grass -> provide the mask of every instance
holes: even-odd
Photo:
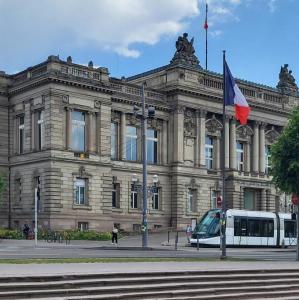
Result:
[[[58,263],[56,264],[67,263],[109,263],[142,262],[220,262],[219,258],[55,258],[51,259],[47,258],[43,259],[28,259],[0,259],[0,264],[53,264]],[[249,259],[243,259],[227,258],[226,261],[249,261]]]

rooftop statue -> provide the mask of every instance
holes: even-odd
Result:
[[[294,76],[292,75],[292,71],[290,70],[288,70],[288,64],[284,64],[284,66],[281,66],[280,72],[279,75],[279,82],[276,87],[284,93],[287,92],[298,92],[298,86],[296,85]]]
[[[183,36],[179,36],[177,41],[176,42],[176,51],[170,63],[173,64],[179,63],[186,64],[194,66],[199,66],[199,61],[196,56],[195,54],[195,50],[193,46],[194,38],[192,38],[189,42],[188,37],[188,33],[184,33]]]

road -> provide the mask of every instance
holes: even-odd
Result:
[[[40,240],[36,248],[33,240],[23,240],[19,241],[15,240],[0,240],[0,259],[29,258],[97,258],[124,257],[131,258],[138,257],[142,258],[146,257],[175,258],[191,258],[195,257],[204,258],[219,258],[221,254],[220,248],[201,248],[191,247],[186,243],[186,239],[184,235],[180,236],[177,250],[175,250],[174,243],[174,239],[170,238],[168,242],[168,235],[164,233],[162,234],[154,234],[149,237],[149,242],[150,248],[146,250],[141,249],[141,236],[132,236],[121,239],[118,246],[113,245],[109,242],[105,241],[98,242],[92,241],[72,241],[70,245],[55,243],[48,243]],[[269,261],[294,261],[296,257],[296,253],[295,248],[282,249],[280,248],[227,248],[227,257],[238,259]]]

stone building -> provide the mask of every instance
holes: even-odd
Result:
[[[152,180],[156,174],[159,179],[155,189],[148,195],[148,214],[149,228],[182,227],[201,216],[207,210],[216,206],[216,198],[221,192],[221,157],[222,103],[223,86],[222,75],[201,69],[192,44],[185,35],[176,42],[176,52],[170,64],[129,78],[118,79],[110,77],[107,67],[94,68],[91,61],[87,67],[73,63],[71,57],[64,61],[52,55],[44,62],[13,75],[0,73],[0,131],[1,141],[0,145],[1,173],[6,179],[6,190],[3,196],[0,211],[0,226],[18,227],[27,222],[31,223],[34,215],[34,188],[40,186],[39,226],[56,229],[69,228],[108,230],[115,224],[126,230],[138,230],[141,224],[142,198],[138,188],[142,180],[140,117],[132,113],[134,105],[141,106],[141,86],[144,81],[147,85],[145,95],[147,105],[155,107],[156,117],[148,120],[147,138],[149,186],[153,185]],[[226,155],[224,159],[227,177],[227,194],[228,206],[242,209],[276,211],[289,209],[289,200],[271,185],[269,171],[271,167],[269,162],[270,148],[281,132],[290,113],[299,102],[298,90],[293,76],[286,65],[281,68],[279,85],[275,88],[240,80],[236,80],[252,109],[248,124],[242,127],[233,117],[233,111],[229,107],[224,125],[226,129],[225,146]]]

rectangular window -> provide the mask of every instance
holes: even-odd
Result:
[[[116,160],[118,157],[118,124],[112,122],[111,125],[111,159]]]
[[[247,236],[247,218],[238,217],[234,217],[234,236]]]
[[[137,159],[137,128],[133,126],[126,126],[126,159],[132,161],[136,161]]]
[[[85,151],[85,145],[86,137],[85,139],[86,130],[85,125],[86,127],[85,120],[85,113],[83,112],[77,111],[73,111],[72,114],[72,148],[74,151],[83,152]]]
[[[81,231],[88,231],[89,227],[89,223],[87,222],[78,222],[78,230]]]
[[[158,210],[160,209],[159,196],[159,191],[157,187],[155,187],[152,192],[152,209],[154,210]]]
[[[131,187],[131,208],[136,209],[138,208],[138,197],[137,190],[136,186],[132,184]]]
[[[44,111],[38,111],[37,114],[38,114],[37,127],[37,144],[38,150],[42,150],[42,149],[44,145],[44,137],[45,133],[44,120]]]
[[[118,208],[120,207],[119,194],[119,190],[120,188],[119,183],[113,183],[112,186],[112,207],[114,208]]]
[[[237,147],[236,151],[237,157],[237,170],[241,172],[245,171],[244,170],[244,143],[238,142],[237,143]]]
[[[158,144],[158,140],[157,131],[153,129],[148,129],[147,132],[147,162],[150,164],[157,164],[158,160],[157,158],[158,154],[157,148]]]
[[[190,212],[195,212],[196,208],[195,209],[196,204],[195,206],[196,200],[196,190],[189,188],[187,192],[187,211]]]
[[[270,173],[271,169],[271,160],[270,147],[271,146],[267,145],[265,147],[265,173],[268,174]]]
[[[217,208],[217,192],[214,190],[212,190],[211,193],[211,208],[213,209]]]
[[[285,238],[295,238],[296,236],[296,221],[294,220],[285,220],[284,223],[284,234]]]
[[[214,141],[212,137],[206,136],[205,141],[205,161],[207,169],[212,169],[213,167],[213,160],[214,152],[213,154]]]
[[[80,205],[86,205],[86,181],[85,179],[81,179],[77,178],[74,185],[75,191],[75,204]]]
[[[20,178],[19,178],[17,179],[16,179],[15,183],[16,199],[17,202],[21,202],[22,198],[22,182]]]
[[[24,132],[24,116],[19,116],[18,120],[19,124],[18,129],[18,135],[19,139],[18,137],[19,154],[22,154],[24,151],[24,141],[25,137]]]
[[[248,236],[258,237],[261,236],[260,229],[260,220],[258,219],[248,219]]]
[[[254,210],[255,208],[255,193],[253,191],[249,190],[244,190],[244,209],[250,210]]]

